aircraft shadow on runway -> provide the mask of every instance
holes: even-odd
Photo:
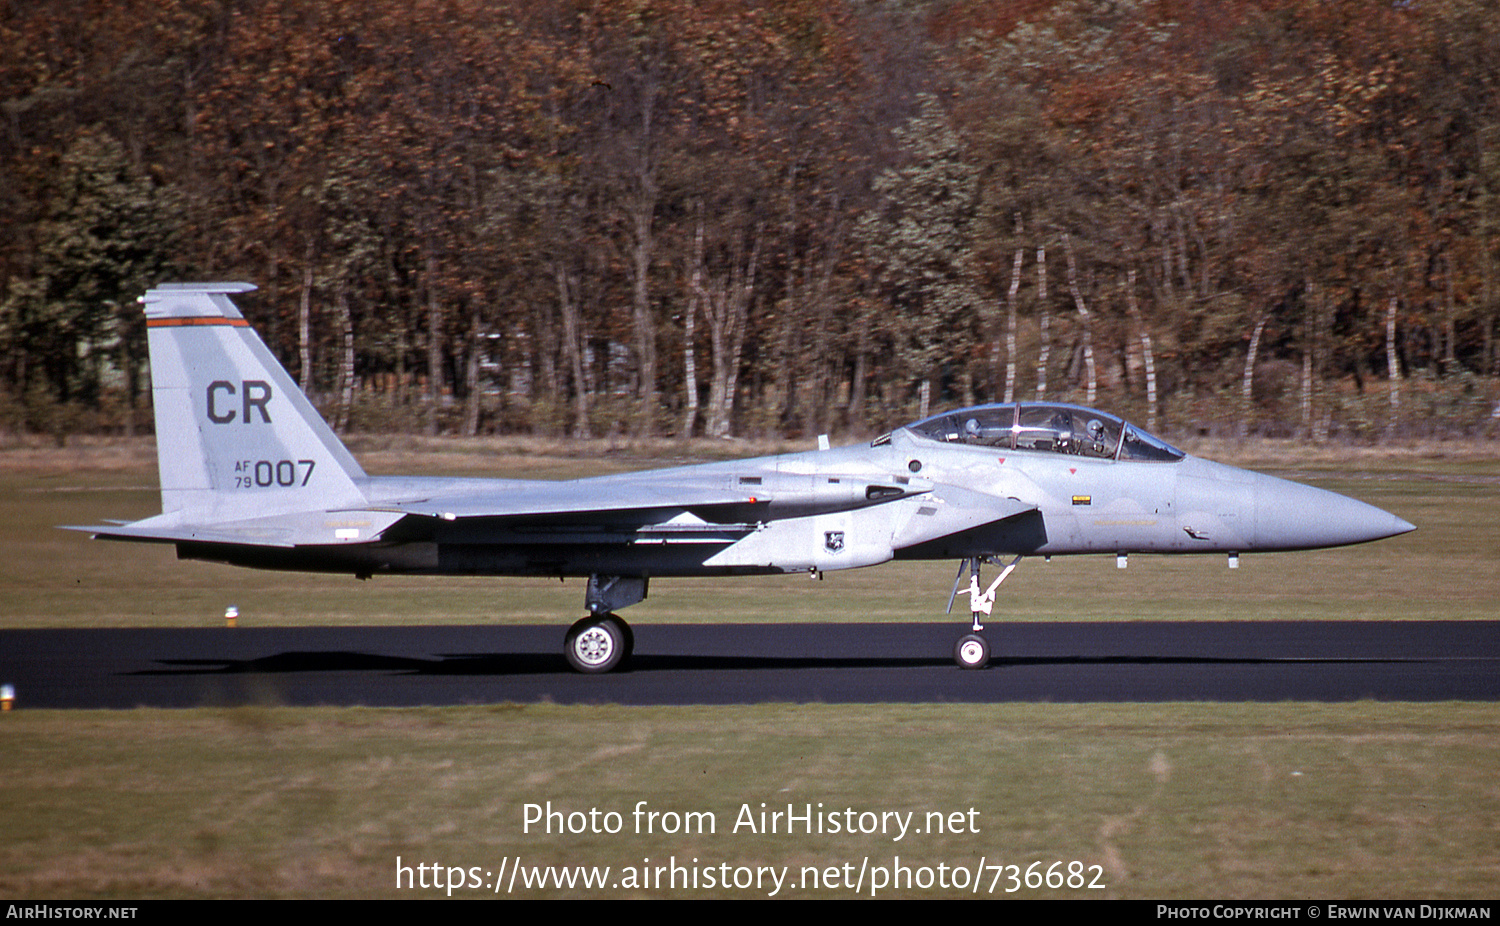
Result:
[[[352,672],[426,676],[489,676],[574,674],[562,656],[548,653],[441,654],[431,659],[340,651],[294,651],[246,660],[218,659],[158,659],[161,668],[124,673],[141,676],[213,676],[217,675]],[[627,673],[740,670],[921,669],[932,668],[953,669],[952,658],[945,655],[904,657],[720,655],[685,654],[636,654],[621,671]],[[1178,666],[1379,664],[1420,663],[1421,659],[1384,658],[1151,656],[1121,654],[1117,655],[1073,655],[993,657],[989,669],[1054,666]]]

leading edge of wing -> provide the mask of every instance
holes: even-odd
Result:
[[[513,518],[676,510],[687,510],[759,504],[770,500],[724,489],[687,486],[654,486],[647,484],[617,485],[584,485],[563,482],[554,484],[532,483],[522,492],[487,493],[377,502],[370,509],[433,518],[447,521],[476,518]]]
[[[1036,504],[1011,497],[999,497],[951,485],[936,486],[925,498],[913,501],[917,506],[915,512],[894,534],[892,546],[898,550],[911,548],[1000,523],[1039,510]]]

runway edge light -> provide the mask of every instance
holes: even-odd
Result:
[[[0,685],[0,711],[11,711],[15,699],[15,690],[13,685],[10,684]]]
[[[226,608],[224,616],[226,627],[233,628],[237,626],[237,620],[239,613],[236,606],[231,605]]]

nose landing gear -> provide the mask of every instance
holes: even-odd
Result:
[[[969,572],[969,593],[972,618],[972,632],[961,637],[954,647],[954,660],[962,669],[981,669],[988,664],[991,650],[987,641],[981,634],[984,628],[981,618],[991,615],[998,588],[1020,563],[1021,556],[1017,555],[1011,562],[1003,567],[999,575],[984,592],[980,592],[980,570],[983,562],[996,562],[988,557],[973,557],[961,561],[948,606],[948,613],[951,613],[965,570]]]
[[[972,633],[962,636],[955,645],[954,654],[955,660],[960,667],[966,669],[977,669],[985,667],[989,660],[990,652],[989,645],[984,637],[976,633]]]

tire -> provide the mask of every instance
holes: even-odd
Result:
[[[624,641],[624,647],[621,659],[622,663],[629,660],[633,653],[635,642],[632,627],[616,614],[610,612],[603,619],[617,625]]]
[[[954,653],[954,659],[962,669],[982,669],[988,664],[990,656],[989,646],[984,637],[971,633],[960,638],[955,646]]]
[[[574,670],[586,674],[599,674],[612,671],[623,661],[629,650],[629,638],[628,627],[617,617],[611,614],[600,617],[590,616],[577,621],[566,633],[564,650],[566,659]]]

